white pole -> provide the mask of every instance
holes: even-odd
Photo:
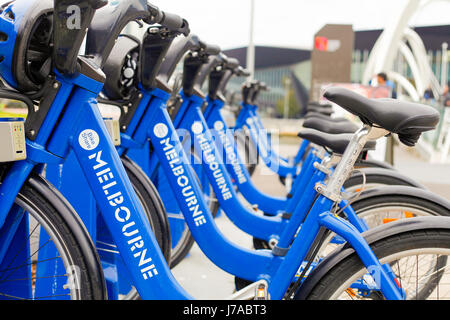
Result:
[[[285,80],[285,90],[284,109],[284,119],[288,119],[289,117],[289,102],[290,98],[289,95],[291,83],[291,81],[289,77],[286,77]]]
[[[448,43],[444,42],[442,45],[442,58],[441,77],[441,86],[442,90],[447,84],[448,80]]]
[[[254,34],[254,26],[255,4],[255,0],[250,0],[250,26],[249,43],[247,51],[247,68],[250,73],[250,75],[248,78],[249,82],[250,81],[254,79],[255,69],[255,55]]]

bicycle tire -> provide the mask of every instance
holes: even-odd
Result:
[[[383,195],[357,200],[352,203],[352,207],[356,214],[360,219],[364,220],[369,229],[398,220],[426,216],[437,216],[450,217],[450,212],[447,208],[429,200],[408,195]],[[333,237],[334,233],[328,232],[327,241],[324,242],[320,251],[319,257],[324,257],[335,248],[329,246],[329,240]],[[341,212],[340,216],[344,218],[344,216]],[[339,243],[334,246],[337,247]],[[323,250],[327,247],[326,251]]]
[[[371,248],[382,264],[389,263],[392,265],[398,264],[399,260],[409,254],[413,255],[428,252],[431,254],[438,254],[442,257],[447,257],[450,253],[450,230],[446,229],[434,230],[429,229],[427,230],[418,230],[406,231],[400,234],[396,234],[371,244]],[[338,263],[331,269],[319,280],[306,297],[309,300],[327,300],[337,298],[341,291],[344,296],[348,294],[353,300],[355,292],[348,292],[347,284],[353,283],[354,279],[359,277],[365,274],[365,269],[356,253],[354,252]],[[405,285],[405,281],[399,281],[402,287]],[[440,280],[443,278],[440,274],[436,279]],[[412,295],[412,298],[418,298],[417,295]],[[373,296],[367,296],[364,298],[373,298]],[[426,297],[430,297],[431,291]],[[377,294],[374,298],[380,298]]]
[[[36,227],[33,228],[33,232],[37,229],[37,225],[41,226],[39,234],[41,234],[43,228],[54,244],[58,251],[59,257],[63,262],[66,272],[65,277],[72,272],[68,270],[72,267],[76,267],[78,278],[76,288],[70,288],[70,298],[74,300],[93,300],[101,298],[98,294],[100,285],[92,276],[89,271],[88,262],[82,252],[81,246],[76,239],[75,232],[66,221],[58,210],[38,191],[27,182],[21,189],[15,201],[15,206],[21,209],[36,221]],[[47,263],[44,261],[34,262],[36,269],[31,277],[35,281],[39,280],[37,276],[38,271],[38,263]],[[32,240],[31,235],[23,242]],[[38,297],[34,296],[33,299],[43,299],[43,297]],[[29,258],[30,261],[37,252],[35,252]],[[53,293],[53,288],[48,290]],[[32,286],[37,286],[35,282]],[[52,297],[44,297],[48,299]],[[42,247],[37,248],[42,250]]]

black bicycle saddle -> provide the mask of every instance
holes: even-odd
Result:
[[[304,119],[309,119],[307,118],[315,117],[323,119],[333,120],[334,122],[347,121],[348,121],[348,119],[341,117],[336,117],[332,118],[331,115],[326,115],[322,113],[314,111],[310,111],[305,114]]]
[[[372,126],[381,127],[393,133],[398,134],[400,140],[407,146],[414,146],[417,142],[423,132],[433,130],[439,122],[440,116],[438,112],[431,106],[415,103],[407,102],[391,99],[369,99],[347,89],[336,87],[325,90],[324,97],[330,101],[335,103],[351,113],[357,115],[363,123]]]
[[[310,102],[307,106],[306,110],[308,111],[306,112],[316,112],[324,114],[329,116],[333,114],[333,110],[331,105],[329,104],[323,104],[312,102]]]
[[[327,133],[333,134],[350,133],[354,133],[358,130],[358,126],[350,121],[334,121],[330,118],[328,119],[316,117],[310,117],[304,121],[303,126],[304,128],[308,128],[313,129]]]
[[[343,154],[348,146],[354,134],[331,134],[312,129],[302,129],[302,131],[297,135],[301,138],[323,147],[330,150],[334,153],[339,154]],[[363,152],[375,149],[376,145],[376,141],[368,141],[364,147]]]

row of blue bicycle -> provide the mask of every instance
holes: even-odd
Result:
[[[188,21],[175,14],[165,12],[144,0],[113,1],[95,0],[16,0],[3,2],[0,7],[0,72],[3,83],[0,98],[24,102],[28,109],[27,119],[4,119],[0,126],[9,130],[2,138],[5,149],[0,168],[0,299],[130,299],[182,300],[194,298],[174,279],[171,269],[184,260],[194,242],[215,265],[235,277],[236,290],[226,299],[247,300],[316,299],[445,299],[449,297],[447,262],[450,249],[450,203],[385,163],[369,159],[368,153],[376,147],[376,140],[395,133],[405,145],[414,146],[424,132],[435,129],[439,122],[439,113],[429,106],[389,99],[371,100],[339,87],[330,88],[323,94],[325,98],[360,118],[361,126],[334,116],[331,105],[311,103],[299,134],[302,142],[295,158],[282,157],[276,151],[258,113],[258,96],[268,88],[261,81],[246,81],[242,88],[242,102],[237,114],[235,126],[229,127],[222,113],[228,106],[226,92],[230,79],[249,75],[236,59],[226,56],[218,46],[206,43],[190,32]],[[251,179],[260,162],[277,174],[289,191],[284,198],[264,193]],[[214,218],[220,210],[241,230],[253,237],[254,249],[244,248],[219,230]],[[116,106],[121,113],[118,122],[102,116],[98,103]],[[136,22],[146,30],[142,38],[122,34],[123,27]]]

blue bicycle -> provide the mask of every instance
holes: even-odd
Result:
[[[223,181],[218,185],[212,187],[217,194],[223,193],[223,189],[230,195],[227,200],[235,200],[225,204],[226,212],[229,213],[235,223],[244,230],[252,234],[263,235],[267,240],[274,243],[270,249],[280,252],[287,249],[303,218],[308,213],[306,211],[313,202],[315,193],[313,191],[314,184],[318,182],[326,176],[317,169],[315,180],[309,183],[307,190],[311,190],[313,192],[306,193],[304,198],[300,201],[295,200],[295,203],[303,203],[295,213],[296,219],[292,219],[283,223],[279,218],[263,218],[241,208],[236,200],[236,197],[232,190],[230,182],[224,182],[228,179],[224,177],[224,169],[220,175],[218,169],[214,173],[210,173],[210,179],[212,183],[218,180]],[[183,102],[179,107],[176,115],[171,117],[176,125],[180,127],[184,127],[186,131],[190,131],[190,136],[196,137],[195,133],[192,128],[195,123],[199,124],[204,128],[208,127],[201,117],[202,98],[197,96],[201,93],[199,84],[205,79],[205,75],[209,74],[222,61],[217,57],[209,56],[205,53],[198,52],[198,47],[192,46],[193,38],[180,39],[176,44],[175,49],[167,56],[172,57],[180,57],[184,56],[184,52],[180,53],[180,50],[188,50],[185,48],[196,48],[192,54],[187,57],[187,66],[183,75],[187,80],[180,95]],[[154,172],[159,160],[153,153],[149,158],[149,150],[154,148],[147,147],[143,148],[138,146],[150,143],[145,135],[148,131],[148,127],[150,119],[137,119],[133,117],[129,122],[137,123],[137,127],[131,127],[125,123],[123,126],[125,132],[123,135],[125,141],[134,141],[121,148],[127,149],[127,154],[132,155],[134,160],[145,168],[152,168],[147,171],[150,176],[154,177]],[[448,206],[442,198],[440,204],[441,210],[432,211],[428,208],[425,214],[436,215],[444,215],[448,214]],[[355,215],[349,206],[345,213],[363,231],[367,228]],[[397,219],[400,218],[406,208],[408,208],[408,200],[404,198],[402,204],[406,204],[402,207],[399,203],[395,204],[400,208]],[[107,82],[107,87],[113,88],[117,87],[118,80],[112,75]],[[384,208],[377,208],[380,212],[387,207],[385,206],[382,192],[377,195],[378,204],[384,205]],[[340,151],[341,154],[349,140],[348,135],[345,139],[337,140],[341,146]],[[203,144],[209,143],[211,145],[215,144],[205,135],[203,139]],[[127,113],[140,114],[146,111],[137,109],[129,111]],[[155,79],[170,79],[169,75],[163,73]],[[419,202],[424,202],[424,199],[429,199],[430,195],[425,194]],[[170,61],[175,65],[177,60],[170,58],[165,61]],[[197,95],[191,96],[185,93],[195,91]],[[419,210],[412,210],[411,216],[415,216]],[[284,235],[284,240],[277,246],[278,240]],[[314,174],[315,167],[311,166],[311,175],[308,179]],[[163,68],[165,70],[174,70],[174,66]],[[362,200],[373,200],[368,196],[364,196]],[[323,138],[323,135],[319,135],[310,139]],[[157,181],[158,188],[161,188],[161,181]],[[152,83],[156,80],[147,80],[146,83]],[[314,158],[312,162],[319,161],[319,158]],[[219,163],[214,163],[215,168],[219,167]],[[113,91],[120,92],[120,90],[114,90],[108,89],[108,91]],[[392,197],[392,188],[388,195]],[[136,136],[136,132],[140,132],[140,136]],[[207,163],[206,169],[212,165]],[[169,194],[165,196],[169,198],[173,195]],[[289,220],[286,214],[284,219]],[[358,212],[364,212],[364,208]],[[160,85],[165,89],[167,86]],[[154,36],[157,32],[153,30]],[[197,79],[197,82],[190,80]],[[118,61],[123,61],[119,57]],[[285,227],[288,223],[290,227]],[[393,211],[392,206],[389,210]],[[169,205],[174,206],[171,202]],[[195,116],[195,120],[191,119]],[[162,176],[158,176],[158,180]],[[172,192],[176,194],[176,190]],[[380,218],[381,214],[377,214]],[[189,146],[187,151],[190,151]]]
[[[267,135],[258,111],[258,105],[257,100],[262,91],[268,91],[268,87],[260,81],[255,80],[250,82],[245,83],[242,88],[242,102],[239,109],[233,111],[236,115],[236,125],[232,128],[241,133],[237,136],[239,145],[242,149],[243,158],[246,162],[250,175],[252,175],[260,159],[274,172],[280,176],[280,181],[285,185],[286,178],[295,176],[297,171],[296,167],[302,163],[305,158],[310,147],[310,142],[306,140],[303,141],[295,157],[291,159],[286,158],[279,155],[271,148],[271,143],[270,139]],[[309,102],[303,125],[306,128],[311,128],[331,134],[353,133],[357,130],[357,126],[344,118],[331,118],[333,112],[331,104],[324,104],[313,102]],[[371,159],[367,159],[367,155],[358,160],[356,168],[379,168],[391,170],[395,168],[386,163]],[[385,176],[385,182],[396,182],[396,176],[390,179],[389,172],[378,171],[378,176]]]
[[[205,161],[203,167],[216,195],[224,194],[224,189],[231,197],[218,197],[221,208],[239,228],[255,237],[254,245],[258,249],[276,249],[285,228],[290,230],[290,234],[293,238],[298,226],[314,199],[314,185],[327,175],[330,168],[321,169],[313,164],[321,162],[324,157],[311,152],[298,178],[293,186],[290,196],[284,199],[272,197],[258,191],[253,184],[234,146],[232,132],[225,132],[226,125],[220,111],[224,104],[223,99],[215,99],[216,88],[224,85],[229,77],[229,71],[236,67],[236,62],[224,61],[224,57],[211,56],[200,68],[201,61],[197,62],[198,66],[197,75],[189,75],[190,70],[184,70],[184,76],[189,79],[198,79],[197,83],[190,81],[186,83],[180,95],[182,102],[174,118],[174,126],[190,133],[193,145],[209,144],[221,155],[217,158],[222,166],[219,173],[218,165],[212,166]],[[342,205],[346,216],[362,228],[373,227],[381,224],[389,219],[399,219],[406,216],[435,215],[448,215],[448,205],[446,199],[439,199],[424,190],[417,189],[400,187],[382,188],[361,194],[358,200],[353,202],[350,208],[346,202]],[[337,155],[342,154],[352,135],[329,135],[314,131],[309,131],[309,139],[321,146],[326,147]],[[228,171],[238,189],[251,204],[271,215],[281,215],[283,222],[277,217],[263,217],[254,213],[254,209],[248,209],[241,204],[233,190],[233,184],[227,176]],[[204,99],[200,90],[204,76],[208,71],[211,75],[208,98]],[[210,128],[212,132],[201,136],[199,140],[193,129],[194,125]],[[409,204],[412,197],[416,203],[423,203],[422,210],[413,209]],[[433,200],[442,210],[430,210],[429,199]],[[365,223],[358,222],[357,215],[365,219]],[[188,57],[190,66],[196,57]],[[284,242],[281,248],[287,248],[290,242]],[[299,220],[290,219],[295,214]],[[409,179],[399,180],[406,184]],[[207,108],[202,107],[207,100]],[[366,148],[374,148],[372,144]],[[395,193],[396,199],[391,198]],[[355,206],[357,213],[352,210]],[[214,139],[208,135],[214,135]],[[374,173],[371,177],[377,177]]]
[[[156,121],[164,121],[164,117],[160,116],[160,119],[153,114],[149,113],[139,120],[136,120],[133,122],[141,124],[138,128],[131,128],[127,125],[127,135],[126,140],[130,140],[130,137],[133,141],[133,146],[144,145],[148,140],[147,136],[149,131],[151,132],[152,128],[164,128],[161,133],[165,138],[168,134],[166,128],[167,125],[165,123],[161,124]],[[195,54],[188,56],[188,64],[187,64],[189,68],[197,67],[197,71],[192,74],[191,76],[189,72],[185,72],[184,75],[187,79],[195,79],[195,78],[199,79],[204,78],[205,73],[202,69],[202,64],[205,64],[205,69],[212,69],[211,65],[213,65],[213,59],[206,59],[206,57],[199,57],[199,62],[196,58],[200,55],[196,51]],[[214,234],[210,234],[210,242],[218,242],[213,247],[220,248],[221,246],[220,242],[224,240],[219,238],[219,239],[215,238]],[[195,82],[189,81],[190,87],[184,87],[184,89],[189,88],[192,90],[196,90],[197,94],[199,92],[198,90],[199,86]],[[161,100],[162,96],[161,90],[153,90],[152,93],[154,96],[154,98],[158,97],[158,100]],[[179,200],[178,204],[179,203],[182,210],[189,212],[189,207],[186,208],[186,201]],[[230,270],[230,268],[234,268],[232,260],[227,264],[219,265],[226,270]],[[221,261],[218,257],[211,252],[206,253],[212,256],[212,260],[217,263],[225,263]],[[174,143],[176,144],[178,149],[183,149],[183,145],[179,142],[175,142],[179,139],[173,139]],[[174,189],[174,194],[180,196],[185,194],[180,190]],[[195,136],[196,130],[201,131],[199,130],[200,126],[196,125],[199,126],[191,131],[191,135]],[[164,96],[164,108],[169,95],[166,93]],[[195,199],[194,204],[195,208],[197,208],[196,205],[199,202],[198,198],[193,198]],[[133,110],[133,112],[141,114],[146,111]],[[170,167],[173,172],[174,168],[180,169],[179,168],[169,164],[169,169]],[[175,118],[175,122],[177,122],[178,115],[182,114],[179,110]],[[169,78],[165,73],[160,77],[163,79]],[[160,88],[167,88],[163,84],[159,84]],[[157,150],[157,146],[153,145],[153,151]],[[183,98],[186,96],[181,95],[184,102],[188,101]],[[204,139],[204,146],[206,144],[207,138]],[[158,131],[153,133],[158,137]],[[169,149],[175,148],[176,147],[171,145]],[[226,247],[223,247],[222,251],[226,250]],[[146,159],[140,159],[140,161],[144,161]],[[184,109],[181,105],[180,110]],[[187,122],[195,124],[195,120],[194,122]],[[152,81],[148,81],[146,82],[152,83]],[[197,110],[195,114],[199,114]],[[205,126],[201,127],[205,130]],[[152,143],[155,139],[151,139]],[[293,238],[289,238],[291,242]],[[237,273],[239,271],[235,270],[237,271],[232,271]],[[161,157],[157,157],[161,160],[162,162]],[[151,125],[153,120],[153,126]],[[216,166],[215,162],[213,166]],[[172,181],[172,189],[173,187],[173,183]],[[193,195],[190,192],[189,195]],[[190,202],[187,202],[188,206]],[[211,244],[208,246],[212,246],[212,243]],[[178,164],[178,160],[176,163]],[[198,98],[195,99],[199,100]],[[158,102],[161,103],[161,101]],[[205,135],[206,138],[206,132]]]
[[[330,89],[326,94],[328,98],[364,119],[365,125],[355,134],[331,177],[317,188],[315,200],[294,240],[283,255],[268,251],[249,251],[227,241],[219,232],[204,200],[204,196],[166,108],[166,104],[170,95],[162,89],[164,82],[142,86],[142,91],[150,100],[143,110],[141,121],[149,125],[133,132],[133,140],[139,142],[150,139],[194,238],[205,253],[226,270],[254,283],[230,297],[244,299],[263,298],[280,299],[294,295],[299,298],[336,298],[341,290],[352,296],[381,295],[387,299],[420,298],[432,298],[438,286],[425,281],[428,291],[424,291],[423,281],[416,282],[414,288],[402,276],[403,259],[411,256],[419,261],[419,255],[429,253],[431,263],[448,254],[450,229],[449,219],[441,217],[428,217],[396,222],[370,230],[363,235],[352,225],[334,214],[335,203],[340,203],[342,185],[367,141],[376,139],[390,132],[397,133],[404,142],[412,146],[424,131],[433,130],[439,119],[438,114],[428,106],[390,101],[374,101],[361,98],[341,89]],[[48,75],[54,77],[53,87],[58,93],[52,96],[47,91],[42,97],[51,99],[41,126],[26,131],[27,159],[14,162],[5,170],[0,188],[0,217],[7,221],[15,211],[14,202],[23,207],[17,199],[24,185],[31,184],[34,170],[41,173],[45,163],[62,163],[72,149],[93,193],[104,221],[122,257],[133,284],[143,299],[192,299],[175,281],[153,233],[145,213],[128,177],[97,107],[97,97],[103,87],[104,75],[98,67],[109,54],[115,40],[125,24],[135,19],[143,19],[150,23],[165,21],[181,27],[186,23],[178,17],[166,14],[142,1],[130,1],[110,4],[118,16],[109,15],[102,25],[106,28],[97,34],[95,45],[101,55],[78,56],[79,48],[96,10],[106,4],[102,1],[77,1],[76,5],[83,11],[81,29],[67,29],[71,1],[55,1],[54,16],[54,54],[51,59],[55,66]],[[36,298],[35,291],[46,290],[54,296],[81,298],[104,298],[106,289],[97,253],[79,218],[63,198],[51,188],[40,178],[42,182],[42,198],[52,203],[59,218],[65,210],[66,229],[62,232],[75,237],[72,247],[80,252],[80,259],[90,263],[72,265],[73,283],[67,284],[67,263],[59,267],[66,268],[60,282],[41,286],[31,278],[21,278],[29,286],[22,298]],[[322,228],[329,229],[346,240],[347,244],[322,261],[305,280],[300,275],[298,284],[288,291],[300,267],[304,262],[313,263],[315,249],[323,237]],[[8,5],[2,14],[2,31],[17,24],[30,7],[28,3],[17,1]],[[48,233],[58,249],[69,247],[69,243],[50,228]],[[11,44],[3,50],[10,62],[16,45],[15,33],[10,31]],[[426,267],[424,275],[437,281],[446,278],[442,268],[433,273]],[[333,278],[333,286],[328,286],[331,274],[341,271],[350,258],[359,262]],[[30,102],[29,96],[6,89],[4,96]],[[6,239],[14,240],[18,230],[31,231],[26,226],[21,229],[5,228]],[[43,265],[37,262],[35,271],[25,260],[24,269],[35,276]],[[14,73],[6,62],[1,69],[3,79]],[[48,218],[45,210],[38,217],[44,226]],[[192,131],[198,135],[208,133],[198,125]],[[22,247],[29,248],[27,241],[32,237],[21,236]],[[6,81],[14,87],[19,87],[12,76]],[[7,272],[15,270],[20,266],[9,263]],[[31,199],[31,205],[21,212],[32,211],[35,201]],[[58,250],[63,254],[58,259],[66,259],[65,250]],[[10,292],[8,297],[21,297]],[[29,110],[37,110],[31,102]],[[19,286],[10,286],[10,290],[17,290]],[[396,113],[391,112],[394,103]]]

